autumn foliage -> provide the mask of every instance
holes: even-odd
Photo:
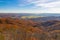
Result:
[[[0,40],[60,40],[60,21],[54,20],[54,21],[40,22],[34,22],[31,20],[27,20],[19,19],[15,18],[17,19],[7,18],[0,18]]]

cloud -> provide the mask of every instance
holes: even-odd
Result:
[[[31,7],[36,8],[38,8],[36,9],[36,12],[39,13],[39,12],[42,13],[60,13],[60,0],[22,0],[24,1],[20,4],[18,5],[21,6],[26,6],[32,4],[34,5]],[[38,9],[39,9],[41,10],[37,10]],[[34,11],[33,10],[33,12],[34,12]]]
[[[42,10],[43,12],[41,13],[60,13],[60,1],[55,1],[53,2],[45,3],[43,3],[39,4],[41,3],[36,3],[35,5],[36,7],[40,7],[44,10]]]
[[[40,7],[38,6],[43,7],[60,7],[59,4],[60,6],[60,0],[23,0],[23,2],[19,5],[23,6],[30,5],[30,4],[34,4],[34,7]]]
[[[38,8],[38,6],[46,8],[51,8],[56,7],[60,7],[60,1],[56,1],[56,2],[45,3],[41,3],[40,5],[40,3],[36,3],[35,6],[37,6]]]
[[[48,8],[45,13],[60,13],[60,8]]]
[[[23,6],[23,7],[25,6],[29,7],[27,5],[31,6],[29,5],[34,4],[30,7],[32,7],[31,11],[30,9],[22,10],[20,9],[19,11],[17,8],[17,11],[14,10],[10,11],[12,10],[7,11],[9,10],[5,11],[6,10],[2,11],[0,9],[0,12],[10,12],[15,13],[13,12],[18,13],[18,12],[21,13],[21,12],[24,13],[22,12],[27,13],[60,13],[60,0],[18,0],[19,3],[18,6]],[[5,1],[0,1],[0,2],[4,2]],[[32,10],[33,8],[34,10],[34,11]],[[35,8],[36,9],[34,9],[34,8]]]
[[[21,4],[20,2],[22,1],[19,0],[19,2],[20,4],[25,6],[28,5],[38,3],[46,2],[46,0],[23,0]]]
[[[27,5],[28,4],[29,5],[33,3],[34,4],[40,4],[52,2],[56,1],[60,1],[58,0],[22,0],[22,3],[21,1],[21,0],[19,0],[20,5],[21,4],[24,5],[22,4]],[[21,3],[20,3],[20,2],[21,2]]]

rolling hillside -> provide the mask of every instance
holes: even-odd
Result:
[[[52,14],[46,14],[48,15],[44,14],[36,14],[38,15],[34,14],[0,14],[0,40],[60,40],[60,16],[56,16],[60,14],[50,15]],[[21,19],[21,17],[22,17],[22,18]]]
[[[19,19],[5,18],[0,18],[0,40],[60,40],[60,21],[58,20],[54,20],[42,22],[35,22],[31,20],[27,20]]]

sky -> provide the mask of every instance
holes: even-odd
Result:
[[[0,13],[60,13],[60,0],[0,0]]]

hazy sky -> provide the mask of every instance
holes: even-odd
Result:
[[[60,0],[0,0],[0,13],[60,13]]]

